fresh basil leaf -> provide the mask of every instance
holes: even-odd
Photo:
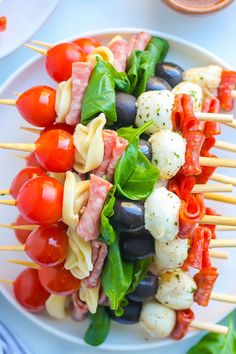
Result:
[[[142,51],[138,50],[134,50],[136,51],[133,51],[127,61],[127,65],[126,68],[127,72],[127,76],[129,80],[130,84],[130,88],[129,92],[132,93],[133,93],[137,84],[139,77],[140,58],[142,54]]]
[[[109,125],[113,124],[117,119],[116,108],[115,84],[109,69],[105,63],[99,58],[91,76],[90,81],[84,96],[82,103],[81,116],[81,120],[82,124],[86,124],[96,116],[100,113],[104,113],[106,117],[107,123]]]
[[[99,305],[95,314],[90,314],[89,319],[90,317],[91,323],[86,332],[84,336],[84,341],[88,344],[93,346],[97,346],[103,343],[107,337],[110,329],[110,318],[105,308]]]
[[[150,256],[149,258],[135,261],[133,271],[133,278],[132,283],[127,293],[128,294],[134,291],[139,283],[146,277],[148,270],[149,267],[152,261],[152,259]]]
[[[200,341],[189,350],[187,354],[232,354],[236,353],[236,336],[234,330],[234,323],[232,315],[231,314],[229,321],[229,330],[227,335],[213,333],[209,333],[203,337]]]
[[[111,63],[107,62],[105,62],[105,64],[109,70],[113,78],[115,85],[116,90],[118,91],[125,92],[129,92],[130,90],[130,82],[128,77],[126,73],[124,72],[118,72]]]
[[[115,196],[114,196],[116,188],[116,186],[113,186],[109,193],[102,211],[101,216],[101,225],[100,230],[102,237],[101,236],[102,241],[109,245],[113,242],[115,241],[116,235],[116,234],[112,226],[109,221],[109,219],[114,213]]]
[[[102,276],[102,285],[105,293],[109,299],[110,303],[110,308],[113,310],[117,310],[120,306],[121,302],[130,286],[132,282],[133,270],[133,263],[129,262],[122,261],[120,252],[118,236],[115,241],[110,245],[105,265],[103,269]]]
[[[155,75],[155,69],[157,64],[163,62],[168,52],[169,48],[169,43],[165,40],[162,38],[156,37],[152,37],[152,38],[148,45],[147,46],[146,50],[151,54],[150,58],[151,62],[150,63],[150,72],[151,76]]]
[[[138,128],[128,127],[124,127],[117,130],[118,135],[129,141],[130,144],[135,138],[136,138],[143,134],[149,127],[153,125],[154,121],[152,120],[149,121],[140,127]]]

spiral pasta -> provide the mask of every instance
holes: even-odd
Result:
[[[98,117],[94,119],[86,126],[79,124],[77,125],[73,136],[74,144],[76,148],[74,169],[80,173],[86,173],[98,167],[102,163],[104,154],[104,145],[102,133],[104,127],[106,123],[105,115],[102,112]]]
[[[69,238],[69,242],[66,260],[64,265],[66,270],[70,270],[74,277],[79,279],[83,279],[88,276],[90,272],[93,268],[92,257],[92,251],[91,242],[86,241],[75,231],[71,228],[69,228],[67,233]]]
[[[56,123],[63,123],[65,122],[65,118],[70,109],[72,98],[72,79],[70,78],[69,80],[59,83],[56,95],[55,109],[57,114]]]
[[[79,291],[79,295],[80,299],[86,303],[90,312],[92,313],[96,313],[99,298],[100,282],[96,288],[88,288],[82,283]]]
[[[66,296],[60,296],[52,294],[51,294],[47,300],[45,306],[46,304],[46,309],[49,315],[57,319],[64,320],[67,316],[68,314],[66,310],[66,304],[68,297]]]

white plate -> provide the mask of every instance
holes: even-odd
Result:
[[[0,33],[0,59],[13,52],[32,37],[36,31],[40,28],[49,17],[57,5],[60,0],[2,0],[0,4],[0,16],[6,16],[8,22],[6,31]]]
[[[113,322],[111,331],[106,341],[100,348],[105,350],[136,351],[170,345],[174,342],[169,339],[162,340],[150,339],[142,330],[138,325],[127,326],[118,324]],[[21,312],[35,323],[52,333],[57,335],[64,339],[80,344],[84,344],[83,339],[83,334],[89,322],[74,322],[69,319],[65,322],[56,321],[46,315],[33,315],[27,312],[17,304],[12,293],[11,286],[1,284],[0,289],[2,294]],[[229,68],[225,63],[204,49],[175,37],[162,33],[150,31],[151,34],[165,38],[170,43],[170,50],[166,59],[174,62],[185,68],[213,63],[218,64],[226,68]],[[33,85],[44,84],[56,86],[48,77],[44,68],[44,59],[39,56],[27,63],[21,68],[5,83],[0,92],[0,97],[11,98],[14,91],[22,92]],[[1,120],[0,141],[9,142],[31,142],[34,138],[32,134],[19,130],[19,126],[26,125],[23,120],[19,117],[15,108],[7,106],[0,106]],[[232,294],[236,294],[236,283],[232,277],[232,270],[235,266],[235,253],[232,249],[230,252],[230,260],[213,262],[219,267],[220,276],[217,282],[215,290],[221,292]],[[8,151],[0,150],[1,172],[1,179],[0,188],[7,188],[11,180],[18,170],[23,167],[23,162],[15,157]],[[234,309],[234,305],[212,302],[207,309],[194,306],[197,319],[212,322],[217,322],[227,315],[230,311]],[[18,258],[24,257],[23,253],[17,252],[10,254],[6,252],[0,252],[0,278],[14,279],[16,274],[22,269],[18,266],[7,264],[6,260],[10,258]],[[105,43],[116,34],[121,34],[124,36],[129,36],[141,29],[112,29],[103,31],[88,33],[85,35],[90,35],[94,36]],[[13,207],[1,206],[1,210],[0,223],[12,222],[16,213]],[[1,229],[0,234],[1,244],[17,244],[11,231]],[[235,210],[232,206],[221,204],[215,205],[218,211],[224,215],[235,215]],[[222,140],[234,141],[235,130],[224,126]],[[225,153],[218,151],[218,156],[223,156],[230,157],[230,153]],[[232,175],[233,171],[225,169],[224,174]],[[197,333],[198,332],[189,332],[185,339]],[[78,37],[86,34],[79,34]]]

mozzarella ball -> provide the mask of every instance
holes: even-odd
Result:
[[[171,241],[167,242],[162,242],[158,240],[155,240],[155,248],[156,256],[155,261],[159,269],[167,268],[168,269],[172,269],[176,268],[181,267],[188,255],[189,242],[188,239],[181,239],[177,237]]]
[[[219,86],[221,81],[222,69],[220,66],[216,65],[207,65],[209,66],[199,67],[195,67],[187,70],[183,73],[183,77],[184,81],[188,81],[194,83],[198,85],[202,88],[204,97],[208,97],[217,96],[217,90]]]
[[[176,95],[179,94],[187,94],[192,98],[193,104],[193,108],[195,112],[200,112],[202,108],[202,104],[203,96],[202,88],[198,85],[194,83],[185,81],[183,82],[182,82],[173,88],[172,93]]]
[[[180,134],[173,132],[169,130],[163,130],[159,132],[154,134],[153,134],[149,140],[151,144],[152,150],[152,164],[160,169],[160,178],[166,180],[171,178],[176,175],[180,168],[185,162],[186,140],[182,138]]]
[[[168,90],[164,90],[160,91],[151,91],[145,92],[140,95],[136,103],[137,109],[135,124],[139,127],[151,120],[155,123],[144,132],[147,134],[152,134],[157,132],[163,129],[172,129],[172,120],[171,118],[172,114],[172,110],[174,102],[174,96],[172,92]]]
[[[154,190],[146,200],[144,205],[145,221],[145,227],[151,234],[154,238],[164,242],[172,240],[179,232],[179,213],[181,202],[177,195],[172,192],[168,191],[165,187],[159,187]]]
[[[149,334],[150,336],[158,338],[164,338],[169,336],[173,330],[176,322],[176,315],[175,311],[164,306],[160,304],[153,300],[148,302],[143,305],[141,313],[140,322],[141,327],[145,329]]]
[[[186,309],[190,308],[194,300],[194,293],[197,288],[196,284],[192,277],[187,273],[178,268],[173,270],[164,270],[159,273],[159,285],[156,297],[158,301],[166,306],[175,310],[179,310]]]

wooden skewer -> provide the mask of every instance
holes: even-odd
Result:
[[[212,113],[199,112],[195,112],[195,116],[201,121],[214,122],[228,123],[232,123],[233,121],[233,114]]]
[[[232,152],[236,152],[236,145],[231,143],[226,142],[217,140],[215,143],[214,147],[216,147],[216,148]]]
[[[219,158],[205,157],[200,157],[199,160],[201,165],[204,166],[208,166],[223,167],[236,168],[236,160],[230,159]]]
[[[0,198],[0,204],[5,205],[12,206],[16,206],[16,201],[14,200],[1,200]]]
[[[10,190],[8,189],[0,189],[0,195],[9,195],[10,194]]]
[[[0,228],[14,229],[19,230],[27,230],[31,231],[32,229],[32,231],[36,229],[37,227],[38,229],[38,225],[34,224],[30,225],[30,224],[25,225],[21,225],[7,224],[0,224]]]
[[[21,126],[20,129],[26,131],[31,132],[37,134],[39,134],[43,131],[40,129],[34,128]]]
[[[20,95],[22,94],[16,91],[15,91],[12,93],[18,97],[22,96]]]
[[[0,104],[9,105],[15,106],[16,105],[16,101],[18,100],[14,99],[0,99]]]
[[[0,246],[0,250],[9,251],[24,251],[25,247],[24,245],[16,245],[14,246]]]
[[[222,251],[218,251],[212,250],[210,248],[209,253],[209,254],[211,258],[222,259],[228,259],[229,257],[229,253],[227,252]]]
[[[196,184],[192,190],[192,193],[199,193],[216,192],[232,192],[233,190],[233,186],[230,184],[207,184]]]
[[[210,323],[205,322],[196,320],[195,320],[193,321],[192,321],[190,326],[196,329],[206,331],[212,332],[220,334],[222,334],[226,335],[228,332],[228,327],[226,326]]]
[[[26,156],[15,154],[11,154],[14,156],[18,158],[26,160],[28,156]]]
[[[35,46],[33,46],[29,44],[24,44],[25,47],[33,50],[41,54],[46,56],[47,54],[47,50],[40,48],[39,48]]]
[[[214,300],[222,302],[231,303],[236,304],[236,295],[232,295],[228,294],[218,293],[212,292],[211,295],[211,300]]]
[[[236,226],[236,217],[229,217],[221,216],[209,215],[205,215],[200,222],[202,224],[218,225],[216,224],[223,225]]]
[[[36,146],[35,144],[27,143],[0,143],[0,148],[8,149],[13,150],[17,150],[21,151],[32,152],[34,151]]]
[[[233,128],[236,128],[236,121],[234,118],[233,121],[230,123],[224,122],[224,124],[229,126]]]
[[[45,47],[50,49],[51,48],[55,45],[51,43],[48,43],[36,40],[31,40],[32,43]]]
[[[217,181],[218,182],[232,184],[234,186],[236,186],[236,178],[223,175],[221,174],[215,173],[211,176],[211,180]]]
[[[236,226],[229,226],[221,225],[217,225],[215,229],[215,230],[220,231],[231,231],[236,230]]]
[[[34,262],[28,261],[26,261],[20,260],[11,259],[7,261],[10,263],[11,263],[19,265],[24,266],[35,269],[40,269],[40,266]]]
[[[212,200],[226,203],[233,204],[235,205],[236,203],[236,197],[232,196],[220,195],[212,193],[204,193],[204,197],[209,200]]]
[[[236,247],[236,239],[214,239],[210,241],[210,248],[214,248],[227,247]]]
[[[8,279],[0,278],[0,283],[5,283],[6,284],[13,285],[14,283],[14,281]]]
[[[234,98],[236,98],[236,90],[231,90],[231,96]]]

